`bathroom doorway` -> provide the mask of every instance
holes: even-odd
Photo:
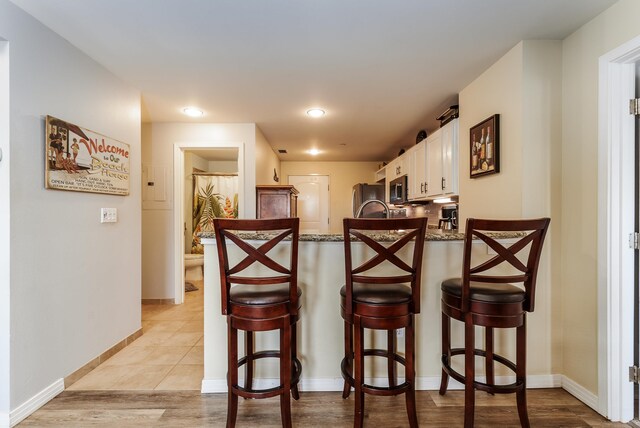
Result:
[[[211,209],[211,203],[222,204],[215,206],[225,212],[234,210],[237,216],[242,217],[245,209],[244,204],[244,159],[243,147],[241,143],[174,143],[174,159],[175,171],[174,184],[175,198],[174,202],[175,284],[175,303],[180,304],[184,302],[185,284],[185,266],[186,254],[202,252],[202,248],[197,237],[197,233],[204,230],[198,226],[199,220],[194,223],[193,211],[194,207],[194,188],[200,188],[200,201],[199,210],[203,208],[202,203],[209,204],[206,209]],[[207,177],[235,177],[237,188],[237,195],[234,203],[234,196],[222,195],[229,192],[216,188]],[[203,258],[192,260],[200,256],[191,256],[187,263],[191,265],[189,274],[202,275],[203,269]],[[207,192],[211,193],[209,200],[202,202],[206,197]],[[196,180],[206,184],[195,184]],[[198,180],[199,176],[205,180]]]

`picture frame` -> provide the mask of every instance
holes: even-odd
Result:
[[[106,194],[124,196],[129,195],[130,177],[130,145],[71,123],[48,115],[46,119],[45,146],[45,188],[49,189]]]
[[[500,133],[499,126],[499,114],[495,114],[470,128],[470,179],[497,173],[500,171],[499,140]]]

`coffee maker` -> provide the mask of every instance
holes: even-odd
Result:
[[[439,228],[445,230],[458,230],[458,205],[456,204],[442,206],[441,211],[441,217],[439,221]]]

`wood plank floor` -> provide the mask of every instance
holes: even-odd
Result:
[[[52,400],[21,423],[21,427],[224,427],[226,415],[226,394],[211,394],[203,395],[196,391],[65,391]],[[562,389],[530,390],[528,396],[531,427],[626,427],[627,425],[609,422]],[[292,402],[293,426],[298,427],[324,427],[339,428],[352,426],[353,396],[346,400],[342,400],[340,392],[301,393],[301,400]],[[435,391],[419,391],[418,396],[418,416],[421,427],[461,427],[463,423],[463,410],[464,399],[462,391],[450,391],[443,398]],[[519,427],[514,395],[491,396],[485,393],[477,392],[476,428],[488,427],[495,428]],[[404,396],[378,397],[366,396],[365,426],[380,428],[407,427]],[[281,427],[278,398],[261,400],[240,400],[237,427]]]

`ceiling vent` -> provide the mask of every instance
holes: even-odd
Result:
[[[278,153],[283,154],[287,154],[287,150],[285,149],[278,149]]]

